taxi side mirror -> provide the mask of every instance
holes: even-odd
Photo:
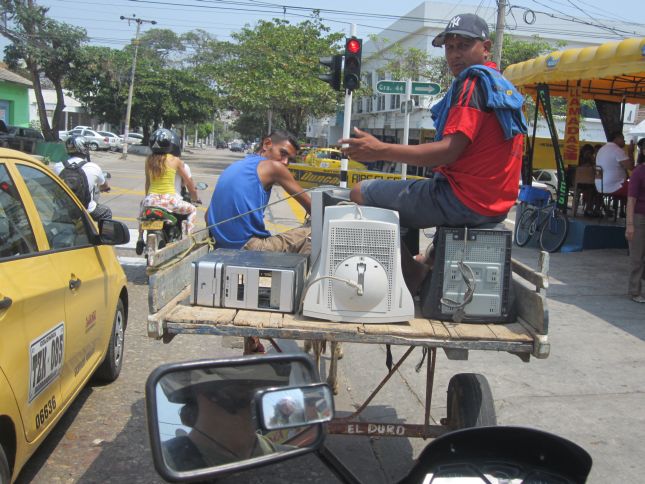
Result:
[[[99,244],[104,245],[120,245],[128,243],[130,239],[130,235],[128,227],[122,222],[110,219],[105,220],[100,220],[98,224],[99,226]]]

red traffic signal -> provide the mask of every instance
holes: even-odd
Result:
[[[343,87],[347,90],[352,91],[360,87],[361,69],[362,39],[351,37],[346,39],[345,48],[345,59],[343,79]]]
[[[351,39],[347,39],[346,47],[346,51],[352,54],[356,54],[360,52],[362,46],[361,45],[361,41],[355,38],[349,38]]]

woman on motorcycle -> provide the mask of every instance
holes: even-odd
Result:
[[[149,145],[153,153],[146,159],[145,166],[146,179],[145,184],[146,195],[141,203],[140,212],[146,207],[151,206],[160,207],[171,212],[180,214],[187,215],[187,233],[193,232],[196,209],[193,203],[202,203],[199,199],[192,179],[186,171],[182,159],[172,154],[180,151],[180,144],[178,136],[173,132],[167,129],[158,129],[151,134]],[[175,189],[175,179],[176,173],[180,176],[188,190],[192,203],[184,201]],[[145,244],[143,238],[143,230],[139,227],[139,235],[136,247],[137,254],[142,254]]]

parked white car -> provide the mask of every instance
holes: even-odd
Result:
[[[106,131],[98,131],[99,134],[108,138],[109,145],[111,151],[121,151],[123,145],[123,141],[120,136],[114,133]]]
[[[143,140],[143,135],[142,135],[138,133],[128,133],[128,144],[136,145],[137,144],[142,144]],[[124,136],[122,134],[120,137],[122,141],[124,140]]]

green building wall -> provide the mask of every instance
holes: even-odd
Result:
[[[29,126],[29,105],[28,86],[4,81],[0,81],[0,101],[4,100],[9,102],[9,109],[8,124],[11,125],[27,127]]]

